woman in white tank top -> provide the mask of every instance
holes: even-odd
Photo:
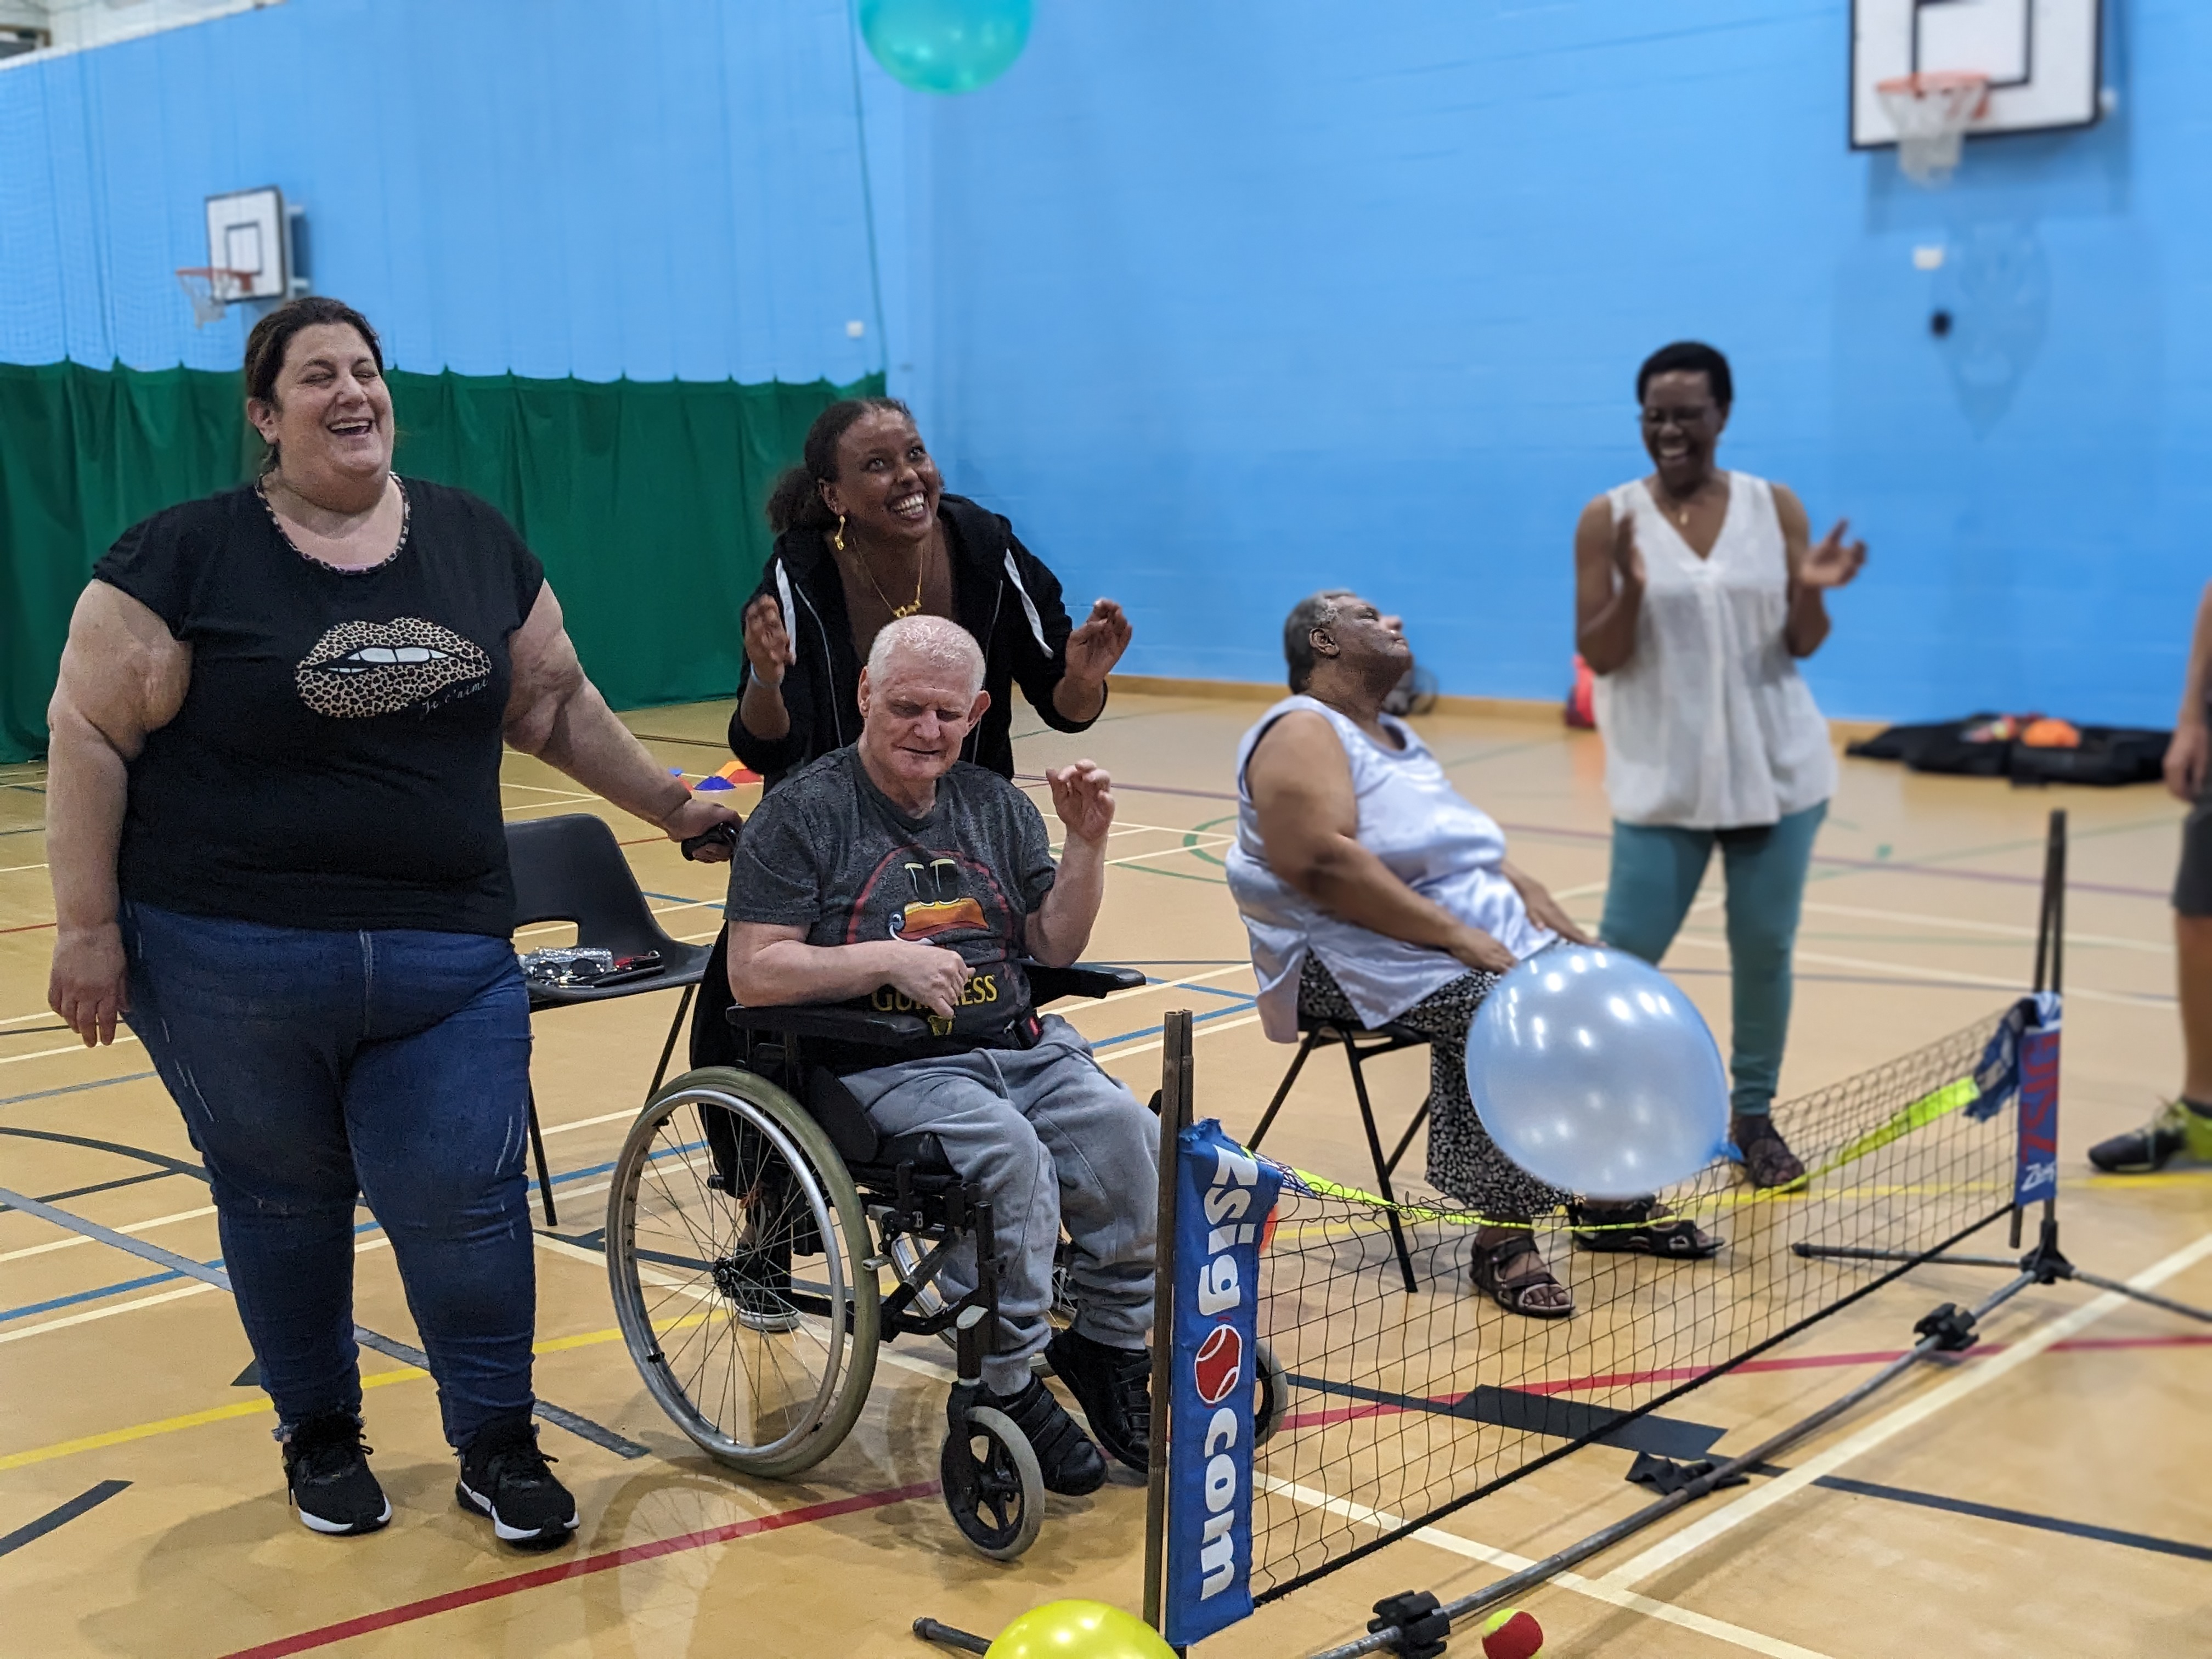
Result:
[[[1692,903],[1716,843],[1723,854],[1733,988],[1733,1136],[1755,1186],[1785,1186],[1804,1173],[1769,1116],[1789,1022],[1791,955],[1813,842],[1838,771],[1826,726],[1796,667],[1829,634],[1825,594],[1852,580],[1865,561],[1864,543],[1846,543],[1842,522],[1814,546],[1806,511],[1786,487],[1713,465],[1734,395],[1727,360],[1711,347],[1687,342],[1664,348],[1642,365],[1637,383],[1652,474],[1601,495],[1584,510],[1576,537],[1578,649],[1597,677],[1595,708],[1615,827],[1602,938],[1655,963],[1667,951]]]
[[[1301,1024],[1348,1029],[1408,1026],[1429,1038],[1431,1066],[1427,1167],[1430,1183],[1480,1213],[1469,1267],[1476,1286],[1512,1312],[1550,1319],[1572,1313],[1572,1297],[1545,1266],[1528,1224],[1568,1199],[1510,1163],[1485,1133],[1468,1095],[1464,1054],[1470,1018],[1499,975],[1558,937],[1583,938],[1543,886],[1510,864],[1498,824],[1459,793],[1417,734],[1382,710],[1410,659],[1398,622],[1354,593],[1326,591],[1300,602],[1285,624],[1291,696],[1273,705],[1246,734],[1238,750],[1239,832],[1226,861],[1230,884],[1249,929],[1264,1028],[1276,1042],[1296,1042]],[[1582,1249],[1632,1249],[1694,1260],[1711,1255],[1719,1243],[1652,1203],[1572,1207],[1577,1240]]]

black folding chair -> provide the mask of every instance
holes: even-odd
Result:
[[[586,813],[507,823],[507,833],[516,897],[518,927],[546,921],[572,921],[577,927],[577,945],[605,949],[619,958],[659,952],[659,969],[602,987],[529,984],[530,1011],[603,1001],[681,987],[683,993],[647,1096],[658,1092],[710,954],[710,946],[678,942],[659,927],[611,829],[602,819]],[[533,1087],[530,1095],[528,1126],[546,1223],[558,1223]]]
[[[1432,1039],[1417,1030],[1394,1023],[1376,1029],[1314,1018],[1301,1012],[1297,1022],[1304,1038],[1265,1114],[1246,1145],[1256,1152],[1311,1054],[1323,1043],[1340,1044],[1346,1058],[1380,1196],[1391,1206],[1386,1212],[1406,1291],[1413,1292],[1416,1282],[1397,1210],[1390,1177],[1414,1138],[1427,1121],[1431,1103],[1426,1097],[1388,1158],[1383,1152],[1363,1069],[1365,1062],[1404,1049],[1428,1046]]]

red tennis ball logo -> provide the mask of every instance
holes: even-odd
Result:
[[[1199,1346],[1193,1361],[1194,1379],[1199,1396],[1206,1406],[1218,1406],[1230,1395],[1242,1376],[1243,1345],[1240,1334],[1231,1325],[1219,1323]]]

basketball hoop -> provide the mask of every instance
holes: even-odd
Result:
[[[1947,184],[1961,160],[1963,138],[1967,125],[1988,112],[1989,80],[1985,75],[1961,72],[1929,72],[1881,81],[1875,88],[1897,131],[1899,167],[1913,182],[1931,189]]]
[[[175,273],[191,306],[196,329],[222,319],[228,304],[246,297],[252,282],[254,273],[217,267],[178,269]]]

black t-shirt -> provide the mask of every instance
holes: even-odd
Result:
[[[245,488],[167,509],[125,532],[93,574],[149,607],[192,652],[189,690],[176,719],[150,735],[131,769],[118,869],[125,897],[180,912],[320,930],[406,928],[501,936],[513,931],[513,896],[499,793],[504,714],[511,684],[508,638],[525,621],[544,582],[543,568],[498,511],[465,491],[405,479],[406,525],[394,556],[371,569],[340,572],[296,550],[255,489]]]
[[[732,860],[726,913],[731,921],[803,927],[809,945],[834,947],[887,939],[928,944],[958,952],[973,973],[952,1022],[946,1023],[886,985],[855,1006],[925,1014],[937,1032],[939,1051],[1031,1045],[1037,1028],[1023,961],[1028,917],[1042,906],[1056,878],[1045,823],[1036,806],[1010,781],[975,764],[959,762],[938,781],[935,805],[921,818],[908,817],[874,786],[853,746],[824,756],[767,793],[746,828]]]

